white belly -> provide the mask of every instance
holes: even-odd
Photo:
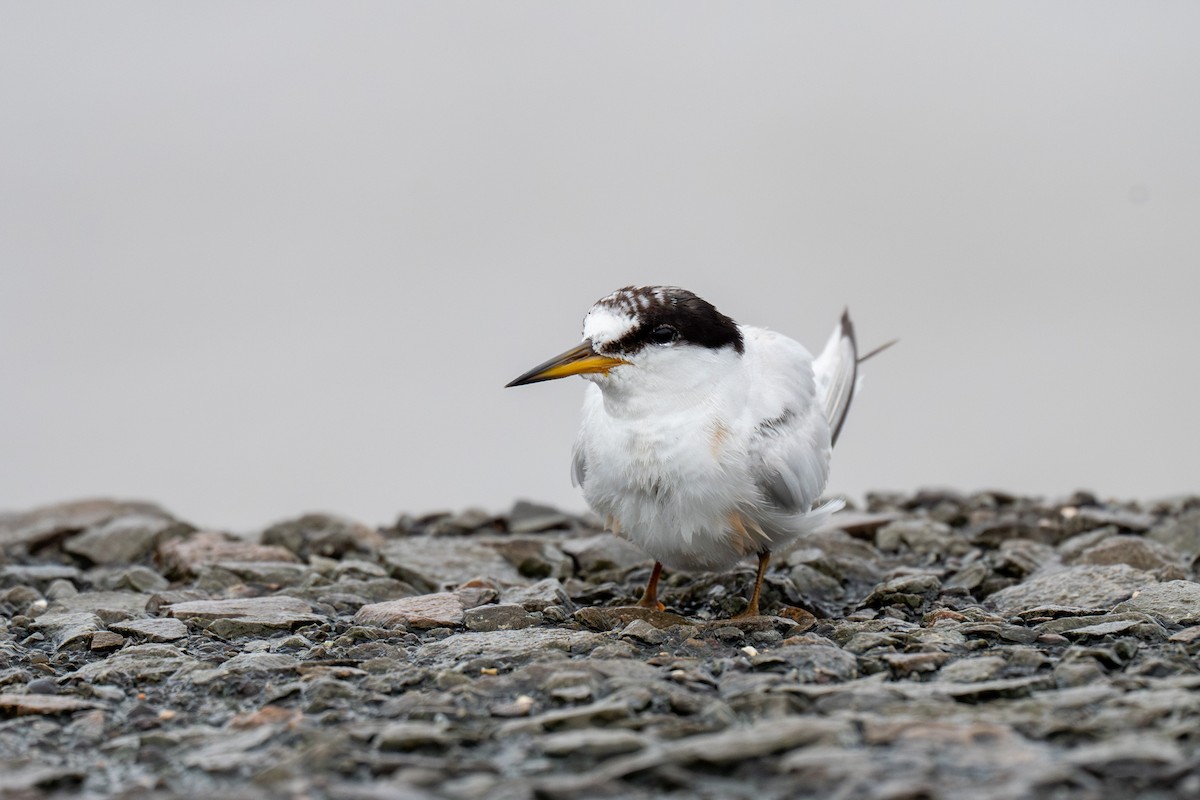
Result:
[[[757,499],[757,492],[736,451],[736,434],[727,423],[703,414],[678,414],[631,421],[615,419],[602,413],[586,415],[584,443],[587,469],[582,485],[587,502],[620,535],[632,541],[669,568],[688,570],[723,570],[759,550],[731,521],[748,502]]]

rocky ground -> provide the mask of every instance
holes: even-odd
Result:
[[[403,519],[383,530],[320,514],[285,521],[249,538],[198,529],[149,504],[91,500],[0,516],[0,796],[395,798],[993,798],[1200,797],[1200,497],[1122,506],[1081,494],[1055,503],[988,493],[966,496],[932,493],[877,497],[771,567],[762,607],[778,616],[730,620],[744,605],[752,567],[721,575],[667,574],[660,591],[667,613],[631,610],[651,565],[637,549],[582,520],[523,503],[501,518],[477,512]]]

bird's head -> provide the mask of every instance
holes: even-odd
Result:
[[[742,335],[736,323],[706,301],[689,291],[675,287],[625,287],[597,301],[584,318],[582,342],[577,346],[541,364],[510,382],[509,387],[575,375],[580,375],[596,383],[605,391],[641,388],[663,391],[684,389],[708,382],[719,365],[739,357],[744,347]]]

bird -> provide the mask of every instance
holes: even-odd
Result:
[[[657,588],[663,570],[724,572],[750,556],[758,559],[756,578],[743,617],[758,616],[763,583],[772,554],[783,552],[826,525],[845,500],[820,500],[828,478],[832,448],[841,431],[858,381],[858,347],[848,310],[844,312],[820,354],[814,358],[799,342],[766,328],[739,324],[693,292],[674,286],[626,286],[598,300],[584,316],[581,343],[514,378],[506,388],[578,375],[587,380],[581,423],[572,452],[571,479],[610,531],[633,542],[656,560],[638,606],[663,611]]]

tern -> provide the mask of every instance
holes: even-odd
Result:
[[[815,359],[799,342],[767,329],[738,324],[689,290],[664,286],[629,286],[598,300],[583,318],[583,342],[512,380],[506,388],[577,375],[588,380],[580,428],[572,453],[571,479],[612,532],[632,541],[656,560],[639,606],[663,611],[656,588],[664,566],[681,571],[725,571],[747,557],[758,556],[757,576],[744,616],[757,616],[763,580],[772,554],[783,551],[826,524],[844,500],[819,501],[828,477],[830,457],[854,395],[859,357],[849,312],[844,313],[824,349]]]

